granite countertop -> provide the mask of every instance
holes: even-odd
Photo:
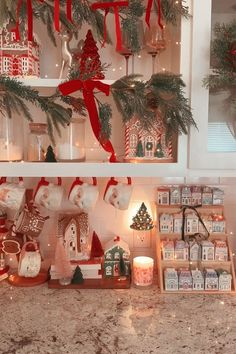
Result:
[[[64,353],[75,354],[137,354],[141,353],[168,354],[188,353],[199,354],[211,353],[220,354],[236,354],[236,295],[173,295],[161,295],[155,287],[143,290],[132,288],[128,290],[51,290],[45,285],[32,288],[22,288],[12,287],[6,282],[0,282],[1,319],[0,324],[0,354],[45,354],[49,353],[58,354]]]

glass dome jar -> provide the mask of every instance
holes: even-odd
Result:
[[[21,123],[22,118],[14,115],[10,118],[6,115],[1,115],[0,124],[0,161],[19,161],[23,160],[24,142],[24,135],[21,129],[18,127],[23,125]]]
[[[57,159],[59,161],[66,162],[71,161],[78,162],[85,161],[85,119],[78,117],[76,118],[72,118],[70,123],[68,126],[61,130],[61,137],[58,138],[56,149]]]
[[[50,144],[47,129],[47,124],[41,123],[29,123],[30,134],[29,134],[28,155],[28,161],[33,161],[35,162],[40,161],[44,161],[48,145]]]

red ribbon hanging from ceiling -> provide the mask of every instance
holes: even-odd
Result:
[[[105,43],[107,35],[106,24],[106,17],[108,13],[110,8],[113,8],[115,17],[116,38],[117,39],[116,48],[117,51],[121,51],[122,49],[121,31],[119,17],[119,7],[128,7],[129,4],[128,1],[118,1],[116,2],[110,2],[102,3],[100,2],[92,4],[91,7],[94,10],[100,9],[104,9],[105,10],[104,23],[104,38],[103,47]]]
[[[148,0],[148,4],[147,4],[145,20],[148,26],[149,28],[150,26],[150,21],[151,9],[153,4],[153,0]],[[157,0],[158,10],[158,24],[161,29],[163,29],[162,20],[161,15],[162,17],[161,10],[161,0]]]
[[[96,138],[99,142],[105,151],[109,152],[111,155],[109,161],[112,162],[117,162],[115,152],[110,140],[103,141],[101,138],[101,127],[97,110],[96,104],[93,93],[94,89],[98,89],[99,91],[104,92],[108,97],[110,90],[110,86],[101,82],[97,80],[87,80],[83,81],[76,79],[60,84],[58,87],[62,95],[66,96],[79,90],[82,90],[83,96],[89,115],[91,126],[94,134]]]

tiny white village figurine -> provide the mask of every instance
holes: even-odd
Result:
[[[205,290],[218,290],[219,286],[218,285],[218,277],[217,272],[213,269],[206,269],[205,272]]]
[[[232,275],[226,271],[224,270],[218,270],[219,282],[219,291],[231,291],[232,289]]]
[[[193,291],[203,291],[204,289],[204,278],[203,274],[200,270],[196,269],[191,271],[193,283],[193,288],[192,286]]]
[[[177,240],[175,244],[175,260],[188,260],[189,258],[189,247],[188,243],[182,240]]]
[[[192,281],[192,276],[190,270],[184,268],[179,270],[179,290],[186,291],[191,291],[192,289],[193,282]]]
[[[213,261],[214,259],[214,244],[210,241],[202,241],[201,246],[202,244],[202,260],[205,261]]]
[[[227,243],[225,241],[221,240],[216,240],[214,241],[215,247],[215,260],[218,261],[228,261],[228,250]]]
[[[175,253],[174,252],[174,241],[172,240],[163,240],[162,243],[162,256],[163,260],[174,260]]]
[[[203,215],[205,214],[201,215],[203,222],[206,228],[211,235],[212,232],[212,226],[213,218],[211,214],[207,215]],[[205,232],[205,230],[202,224],[200,222],[199,225],[199,231],[200,233]]]
[[[192,198],[191,187],[189,186],[183,186],[181,190],[181,199],[182,205],[191,205],[192,203]]]
[[[180,205],[181,203],[181,190],[179,186],[174,186],[170,187],[170,204],[173,205]]]
[[[157,190],[157,203],[160,205],[169,205],[170,203],[170,197],[169,199],[170,192],[169,188],[165,187],[159,187]]]
[[[201,186],[194,186],[191,188],[192,196],[192,202],[190,203],[194,206],[197,205],[201,205],[202,203],[202,190]]]
[[[212,205],[212,188],[207,186],[204,186],[202,189],[202,205]]]
[[[160,232],[163,233],[172,233],[173,231],[173,215],[171,214],[166,213],[162,213],[160,216],[159,223]]]
[[[185,232],[188,234],[193,234],[198,232],[198,227],[199,221],[197,215],[194,213],[188,213],[186,214],[185,225]]]
[[[125,276],[129,276],[130,270],[130,252],[128,244],[124,241],[118,236],[115,237],[115,238],[107,242],[104,247],[104,275],[107,277],[114,277],[122,275]],[[122,274],[121,263],[123,260],[124,267],[123,274]]]
[[[178,289],[178,275],[177,271],[173,268],[166,268],[164,271],[164,276],[165,290],[168,291],[177,291]]]
[[[225,231],[225,220],[223,215],[213,215],[212,228],[212,232],[215,233],[225,233],[226,229]]]
[[[195,241],[191,242],[190,241],[189,250],[189,260],[192,261],[197,261],[201,259],[201,248],[199,244]]]
[[[224,191],[218,188],[213,188],[213,205],[223,205],[224,199]]]
[[[174,224],[174,233],[181,233],[182,231],[183,217],[181,213],[176,213],[173,215],[174,221],[173,220]]]

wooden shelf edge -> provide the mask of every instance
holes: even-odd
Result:
[[[48,283],[48,288],[53,289],[129,289],[131,285],[131,280],[132,279],[128,278],[125,280],[120,280],[116,278],[104,278],[100,279],[85,279],[83,284],[70,284],[65,286],[60,284],[58,280],[49,280]]]

